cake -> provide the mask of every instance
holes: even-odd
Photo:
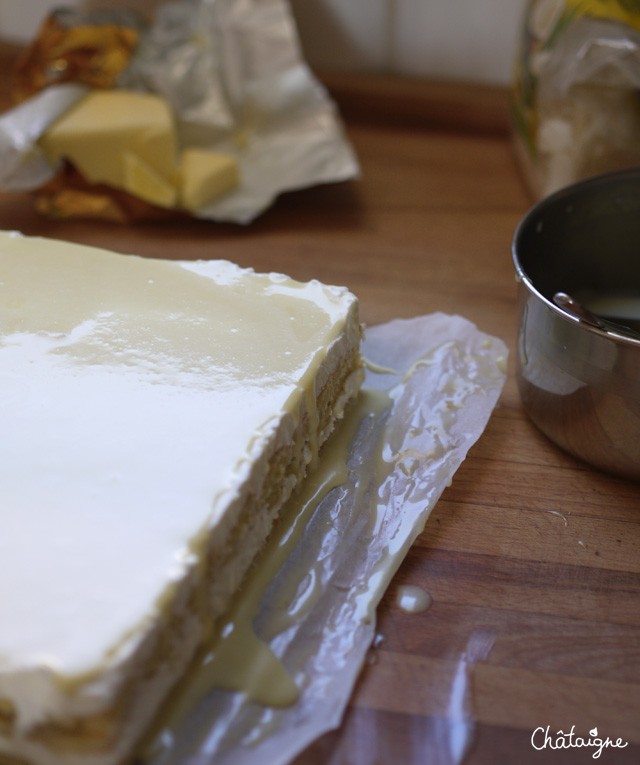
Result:
[[[162,261],[12,233],[0,233],[0,520],[0,578],[0,764],[113,765],[124,763],[202,644],[209,639],[278,516],[282,504],[303,479],[361,381],[357,300],[344,288],[297,282],[278,274],[258,274],[225,261]]]

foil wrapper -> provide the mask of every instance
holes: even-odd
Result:
[[[185,213],[155,209],[128,194],[90,184],[72,167],[50,165],[38,143],[48,127],[91,88],[119,88],[154,93],[167,101],[174,113],[179,147],[199,147],[230,154],[237,158],[240,180],[236,189],[191,214],[199,218],[247,224],[269,207],[280,193],[318,184],[343,181],[359,176],[358,160],[345,134],[336,106],[304,61],[293,16],[286,0],[180,0],[159,6],[151,23],[146,23],[127,10],[91,11],[58,10],[45,22],[39,36],[19,64],[14,95],[20,103],[0,117],[0,188],[9,191],[35,191],[39,210],[55,217],[100,217],[123,221]]]
[[[382,595],[473,443],[480,437],[504,385],[507,349],[500,339],[486,335],[462,317],[435,314],[368,328],[363,351],[369,363],[361,404],[336,434],[347,469],[341,480],[330,483],[332,467],[320,460],[307,497],[293,498],[222,629],[220,642],[200,662],[148,743],[143,761],[148,765],[286,765],[322,734],[339,726],[357,678],[376,636],[375,612]],[[451,697],[433,724],[416,730],[416,765],[427,760],[445,765],[460,765],[473,738],[474,721],[468,680],[474,664],[486,658],[493,642],[491,635],[471,633],[464,649],[451,663]],[[370,731],[359,730],[359,752],[366,741],[376,742],[374,722]],[[363,762],[379,761],[378,752],[363,753]],[[268,690],[267,699],[260,696],[261,678]],[[229,677],[238,677],[238,688],[228,684]]]

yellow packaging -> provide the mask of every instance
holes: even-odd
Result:
[[[588,17],[617,21],[640,30],[640,3],[636,0],[567,0],[565,5],[568,12],[575,15],[590,16]]]
[[[98,88],[109,88],[115,85],[119,76],[127,66],[139,40],[140,28],[134,23],[124,23],[108,17],[91,22],[81,17],[77,19],[73,10],[60,9],[45,18],[37,37],[25,51],[17,64],[12,83],[12,97],[15,102],[21,102],[50,85],[71,82],[79,83]]]

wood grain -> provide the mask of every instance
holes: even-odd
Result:
[[[511,239],[516,224],[531,203],[520,177],[508,136],[507,92],[464,85],[334,76],[324,80],[346,116],[346,129],[362,163],[361,179],[285,195],[254,224],[244,227],[197,222],[126,226],[96,222],[56,222],[37,217],[27,195],[0,195],[0,226],[150,256],[173,258],[227,258],[246,266],[348,285],[361,298],[362,318],[368,324],[437,311],[462,314],[507,342],[511,351],[508,382],[491,422],[441,499],[382,602],[377,619],[381,641],[366,664],[340,729],[325,736],[297,759],[297,764],[428,763],[433,730],[451,715],[452,677],[463,661],[467,677],[466,696],[475,725],[474,742],[464,761],[470,764],[588,763],[591,753],[584,750],[534,752],[530,739],[534,727],[599,729],[602,735],[627,739],[628,748],[603,752],[602,760],[619,765],[640,762],[640,485],[604,475],[561,452],[534,428],[522,410],[514,377],[517,318]],[[406,614],[397,607],[394,594],[402,583],[423,586],[433,597],[433,606],[422,614]],[[490,648],[485,657],[464,664],[472,636],[485,638]]]

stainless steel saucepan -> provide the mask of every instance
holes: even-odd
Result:
[[[518,384],[525,409],[539,428],[561,447],[598,468],[640,481],[640,168],[603,175],[569,186],[537,203],[520,222],[513,239],[513,257],[519,284],[520,324],[518,343]]]

